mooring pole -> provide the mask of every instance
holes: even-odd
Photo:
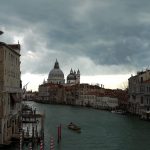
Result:
[[[54,150],[54,138],[52,136],[50,139],[50,150]]]
[[[22,141],[23,143],[22,138],[22,129],[20,132],[20,150],[22,150]]]
[[[61,127],[61,123],[59,129],[60,133],[59,135],[60,137],[60,141],[61,139],[61,130],[62,132]]]
[[[59,138],[59,127],[58,125],[57,132],[57,141],[59,144],[60,139]]]

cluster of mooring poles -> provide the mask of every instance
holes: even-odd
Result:
[[[36,113],[36,109],[33,110],[32,108],[28,106],[24,106],[23,110],[22,108],[21,122],[20,135],[19,140],[20,138],[19,146],[19,150],[23,150],[23,145],[26,143],[29,150],[44,150],[44,115]],[[57,143],[59,144],[61,142],[62,134],[62,126],[60,123],[57,127]],[[52,135],[50,138],[50,150],[54,150],[55,149],[55,145],[54,138]],[[39,127],[38,125],[42,126],[39,133]]]
[[[20,140],[19,145],[19,150],[23,150],[24,144],[26,144],[28,146],[29,150],[38,150],[39,145],[40,146],[40,150],[44,150],[44,114],[40,114],[36,113],[36,109],[34,109],[27,105],[24,105],[22,108],[21,119],[21,123],[19,139]]]

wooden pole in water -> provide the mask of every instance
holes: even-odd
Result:
[[[52,136],[50,139],[50,150],[54,150],[54,140]]]
[[[22,131],[20,131],[20,150],[22,150]]]
[[[30,142],[29,149],[30,150],[32,150],[32,144]]]
[[[60,139],[61,141],[61,125],[60,123],[59,131],[60,133],[59,132]]]
[[[40,143],[40,150],[44,150],[43,140],[41,140]]]
[[[60,142],[61,138],[61,124],[60,124],[57,129],[58,134],[57,132],[58,138],[58,144]]]
[[[57,132],[57,141],[59,144],[59,127],[58,125]]]

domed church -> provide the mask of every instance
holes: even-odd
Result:
[[[79,68],[77,72],[75,70],[74,73],[72,69],[71,68],[70,73],[67,77],[67,84],[80,84],[80,73]]]
[[[59,64],[56,58],[56,61],[54,65],[54,67],[49,73],[49,75],[47,81],[48,83],[63,84],[65,83],[64,74],[60,68],[59,69]]]

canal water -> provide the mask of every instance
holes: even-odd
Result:
[[[45,150],[50,150],[50,136],[54,137],[55,150],[150,150],[150,122],[143,121],[138,119],[137,117],[121,115],[115,114],[110,112],[93,109],[88,108],[58,105],[43,104],[32,102],[28,102],[29,105],[38,110],[45,113]],[[67,126],[70,122],[74,122],[81,127],[81,133],[77,133],[68,129]],[[57,128],[61,123],[62,129],[62,138],[59,144],[57,142]]]
[[[45,149],[50,150],[50,137],[53,136],[55,144],[55,150],[150,150],[150,122],[140,120],[136,117],[114,114],[110,112],[92,109],[88,108],[78,107],[59,105],[41,104],[33,102],[29,102],[29,105],[37,109],[41,112],[45,112]],[[72,131],[67,128],[67,126],[70,122],[74,122],[81,127],[81,133],[77,133]],[[57,128],[61,123],[62,129],[62,138],[59,144],[57,142]]]

